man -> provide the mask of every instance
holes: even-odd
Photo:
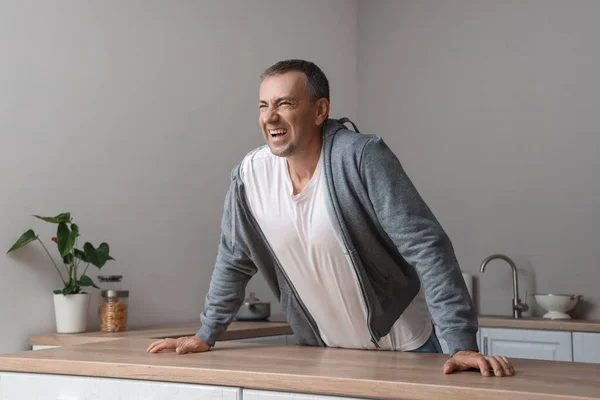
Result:
[[[267,144],[250,152],[232,172],[231,185],[226,197],[220,245],[204,311],[201,315],[202,326],[194,337],[160,340],[150,346],[147,352],[154,353],[166,349],[175,349],[179,354],[208,351],[221,333],[227,329],[244,298],[246,284],[259,269],[280,302],[283,311],[300,345],[400,351],[441,352],[433,327],[431,316],[449,346],[451,357],[443,366],[444,373],[478,367],[483,375],[507,376],[515,373],[508,358],[480,356],[476,343],[477,319],[449,239],[406,175],[399,161],[380,137],[351,131],[343,125],[346,119],[338,121],[329,118],[330,103],[328,79],[315,64],[301,60],[286,60],[271,66],[262,76],[259,98],[259,123]]]

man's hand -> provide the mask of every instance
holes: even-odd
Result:
[[[508,358],[501,356],[486,356],[474,351],[458,351],[443,365],[443,372],[448,375],[454,371],[462,371],[474,368],[478,368],[483,376],[490,376],[490,368],[492,368],[496,377],[511,376],[515,373],[514,368]]]
[[[179,354],[205,352],[210,350],[210,346],[204,341],[198,337],[192,336],[193,337],[168,338],[157,341],[151,344],[147,350],[148,353],[156,353],[163,350],[170,349],[175,349],[176,353]]]

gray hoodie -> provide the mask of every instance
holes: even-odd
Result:
[[[343,240],[358,277],[368,312],[368,325],[374,348],[378,348],[377,342],[385,336],[422,287],[433,321],[452,354],[460,350],[478,350],[476,339],[477,317],[454,253],[450,240],[407,176],[398,159],[380,137],[347,130],[343,123],[350,121],[344,118],[340,120],[327,119],[323,127],[323,162],[327,188],[328,210],[334,227]],[[213,346],[216,340],[228,327],[243,301],[247,282],[259,269],[280,303],[287,321],[300,345],[325,346],[317,327],[284,271],[250,210],[245,196],[242,172],[239,163],[232,171],[230,188],[226,196],[222,222],[221,239],[204,310],[200,316],[202,325],[196,336]]]

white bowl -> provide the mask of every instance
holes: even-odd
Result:
[[[569,311],[576,305],[581,295],[559,294],[532,294],[538,304],[548,312],[542,316],[543,318],[552,319],[568,319],[572,318],[566,313]]]

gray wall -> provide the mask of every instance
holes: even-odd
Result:
[[[357,0],[263,1],[185,1],[65,1],[57,2],[30,0],[0,3],[0,180],[3,189],[0,198],[0,244],[7,250],[22,232],[33,227],[48,245],[56,227],[33,219],[30,214],[52,215],[70,210],[81,229],[82,239],[96,244],[107,240],[117,261],[108,265],[102,273],[123,273],[125,286],[131,291],[130,326],[198,320],[208,286],[219,238],[222,202],[229,183],[229,172],[247,151],[263,143],[258,124],[258,78],[263,69],[282,58],[298,57],[313,60],[332,78],[332,116],[357,113],[356,90]],[[0,353],[26,349],[28,335],[54,331],[52,290],[61,286],[58,276],[38,244],[0,259]],[[249,286],[264,300],[274,301],[262,280],[256,277]],[[97,328],[95,303],[90,311],[91,329]]]
[[[231,167],[250,149],[263,143],[257,125],[258,76],[265,67],[282,58],[301,57],[315,60],[331,78],[334,116],[351,115],[363,131],[380,133],[397,153],[422,194],[452,238],[463,270],[477,275],[476,302],[482,313],[510,315],[511,277],[508,267],[494,261],[482,277],[476,272],[483,257],[499,251],[513,257],[519,268],[522,296],[533,291],[583,293],[585,300],[574,314],[599,319],[600,258],[595,248],[600,229],[600,167],[598,159],[600,115],[598,70],[600,51],[595,42],[600,33],[594,21],[600,9],[598,1],[529,0],[524,2],[454,1],[253,1],[251,9],[245,1],[195,2],[37,2],[0,2],[0,179],[4,187],[0,201],[0,242],[7,248],[26,228],[35,227],[47,244],[55,229],[29,216],[71,211],[80,226],[83,240],[110,242],[115,261],[102,272],[124,274],[126,287],[131,290],[131,326],[196,320],[203,305],[216,252],[223,199]],[[38,245],[0,260],[0,353],[26,349],[28,335],[54,330],[52,292],[61,282]],[[249,286],[264,300],[274,301],[259,276]],[[97,328],[93,303],[90,329]]]
[[[583,294],[585,300],[573,312],[577,316],[600,319],[600,253],[598,249],[600,237],[600,100],[600,48],[598,44],[600,5],[599,1],[531,0],[526,1],[421,0],[417,1],[365,1],[359,3],[358,87],[360,95],[359,126],[365,131],[381,134],[400,157],[408,173],[453,240],[462,270],[476,275],[476,301],[482,314],[511,315],[512,277],[508,265],[494,260],[482,276],[478,272],[481,261],[489,254],[500,252],[512,257],[517,264],[521,281],[521,296],[535,291]]]

